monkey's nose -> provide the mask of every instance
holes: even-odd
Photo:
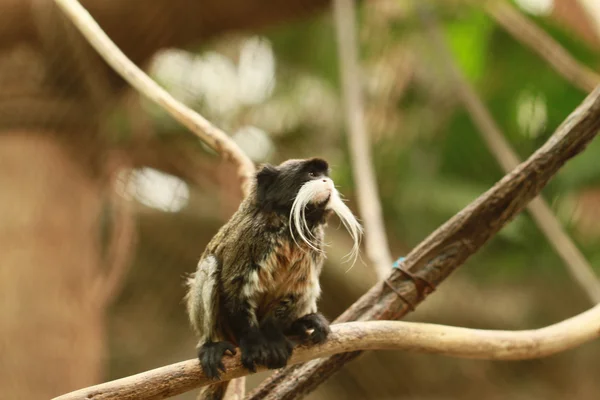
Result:
[[[323,183],[324,181],[325,183],[329,181],[327,179],[323,179]]]

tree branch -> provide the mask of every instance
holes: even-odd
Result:
[[[390,321],[352,322],[334,325],[329,339],[321,345],[296,347],[289,363],[295,364],[344,352],[371,350],[401,350],[440,354],[460,358],[498,360],[519,360],[541,358],[570,349],[600,337],[600,304],[592,309],[556,324],[534,330],[512,331],[481,330],[422,323]],[[168,398],[214,382],[204,376],[197,359],[192,359],[113,381],[83,389],[57,397],[53,400],[72,400],[79,399],[100,400],[121,399],[151,400]],[[227,380],[248,375],[249,371],[242,367],[239,350],[236,356],[223,358],[226,369],[220,380]],[[258,367],[257,371],[264,371],[265,367]]]
[[[229,383],[226,391],[224,397],[225,400],[241,400],[245,397],[246,387],[245,389],[246,381],[245,376],[234,379],[232,379]]]
[[[384,279],[389,273],[392,261],[383,221],[376,180],[364,116],[364,110],[361,91],[362,81],[358,63],[354,0],[333,0],[338,50],[339,65],[342,81],[342,91],[344,99],[346,128],[349,140],[352,163],[356,184],[356,193],[359,207],[365,229],[365,248],[367,255],[375,270],[379,279]]]
[[[577,87],[587,92],[591,91],[600,84],[600,75],[589,68],[581,64],[576,60],[557,42],[547,33],[538,27],[506,1],[502,0],[486,1],[485,9],[494,20],[515,38],[526,45],[544,59],[560,74]]]
[[[440,28],[435,19],[422,3],[418,5],[421,17],[431,38],[432,45],[441,62],[446,68],[454,89],[463,103],[488,148],[503,169],[507,173],[516,167],[520,161],[486,107],[462,73],[456,64],[446,43]],[[537,196],[527,207],[536,223],[563,261],[574,280],[579,285],[594,304],[600,303],[600,283],[591,266],[561,226],[560,222],[554,214],[542,196]]]
[[[567,161],[582,151],[597,134],[600,127],[600,87],[591,93],[576,110],[572,112],[543,146],[490,189],[448,221],[412,250],[403,262],[403,267],[422,276],[436,285],[440,283],[477,251],[495,234],[523,210],[527,203],[537,196],[548,182]],[[263,382],[250,396],[252,400],[271,398],[284,400],[299,398],[313,390],[348,362],[357,357],[361,352],[355,352],[336,355],[325,359],[315,360],[301,366],[292,366],[274,374]],[[337,319],[337,323],[353,320],[386,319],[398,319],[410,311],[411,307],[404,302],[398,293],[414,305],[423,300],[415,286],[394,268],[387,282],[379,282]]]
[[[230,137],[199,114],[179,102],[149,77],[130,60],[110,39],[91,16],[81,5],[77,0],[54,0],[91,44],[111,67],[137,90],[144,95],[161,106],[173,117],[189,129],[225,159],[233,163],[237,166],[245,194],[249,188],[248,184],[254,169],[253,163]]]

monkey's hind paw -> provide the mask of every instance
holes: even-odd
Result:
[[[313,313],[304,316],[294,322],[291,327],[289,334],[291,335],[298,336],[302,342],[307,342],[315,344],[323,343],[327,338],[331,331],[327,320],[321,313]],[[312,333],[309,333],[308,330],[312,330]]]
[[[209,379],[219,379],[220,375],[219,371],[226,372],[224,365],[222,361],[223,356],[227,353],[231,356],[236,355],[236,348],[232,343],[224,341],[219,342],[207,342],[201,346],[198,352],[198,357],[204,373]]]

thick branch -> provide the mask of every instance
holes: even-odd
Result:
[[[440,27],[420,3],[420,13],[431,39],[432,45],[442,64],[447,68],[449,77],[458,96],[462,101],[488,148],[503,169],[507,173],[516,167],[520,162],[519,158],[508,142],[487,108],[457,66],[445,41]],[[600,303],[600,283],[591,266],[565,231],[547,203],[542,196],[538,196],[527,207],[536,223],[563,261],[569,273],[594,304]]]
[[[342,92],[344,96],[346,129],[348,134],[354,174],[357,189],[356,193],[359,207],[365,229],[365,248],[367,255],[375,270],[379,279],[383,279],[388,275],[392,260],[385,231],[378,191],[364,116],[364,109],[362,99],[362,81],[358,62],[354,0],[334,0],[334,11],[342,86]]]
[[[600,305],[583,313],[559,323],[535,330],[507,331],[481,330],[430,324],[392,321],[353,322],[333,325],[331,337],[323,344],[311,347],[299,346],[294,351],[289,363],[294,364],[339,353],[363,350],[403,350],[441,354],[454,357],[477,359],[506,360],[519,360],[545,357],[583,344],[600,336]],[[145,400],[164,399],[211,383],[202,373],[197,358],[163,367],[125,378],[87,388],[58,397],[54,400],[88,399],[93,400],[128,399]],[[221,381],[248,375],[248,371],[241,366],[239,350],[237,356],[223,359],[227,372],[221,376]]]
[[[445,279],[488,241],[495,234],[518,214],[531,200],[537,196],[548,182],[568,160],[584,150],[600,129],[600,87],[592,92],[578,108],[571,113],[547,142],[528,159],[486,192],[430,235],[407,256],[403,263],[404,268],[412,270],[437,285]],[[325,359],[312,361],[302,366],[294,366],[272,375],[252,394],[251,399],[271,398],[284,400],[299,398],[311,391],[337,371],[347,362],[357,357],[360,352],[336,355]],[[413,284],[407,280],[395,269],[388,280],[395,290],[383,282],[378,283],[338,318],[337,322],[376,319],[398,319],[409,311],[410,307],[398,296],[396,292],[415,304],[422,300]]]
[[[501,26],[518,40],[526,45],[548,62],[556,71],[576,86],[586,92],[592,91],[596,86],[600,84],[600,76],[589,68],[581,64],[576,60],[557,42],[547,33],[538,27],[506,1],[502,0],[496,0],[492,1],[487,1],[485,9]]]
[[[164,108],[173,117],[188,128],[224,158],[234,163],[238,168],[238,173],[244,183],[247,191],[249,181],[254,169],[253,163],[230,137],[199,114],[179,102],[149,77],[130,60],[110,39],[91,16],[81,5],[77,0],[54,0],[61,8],[108,64],[138,91]]]

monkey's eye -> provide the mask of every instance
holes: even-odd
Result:
[[[309,172],[308,175],[310,178],[315,178],[316,176],[317,175],[313,172]]]

